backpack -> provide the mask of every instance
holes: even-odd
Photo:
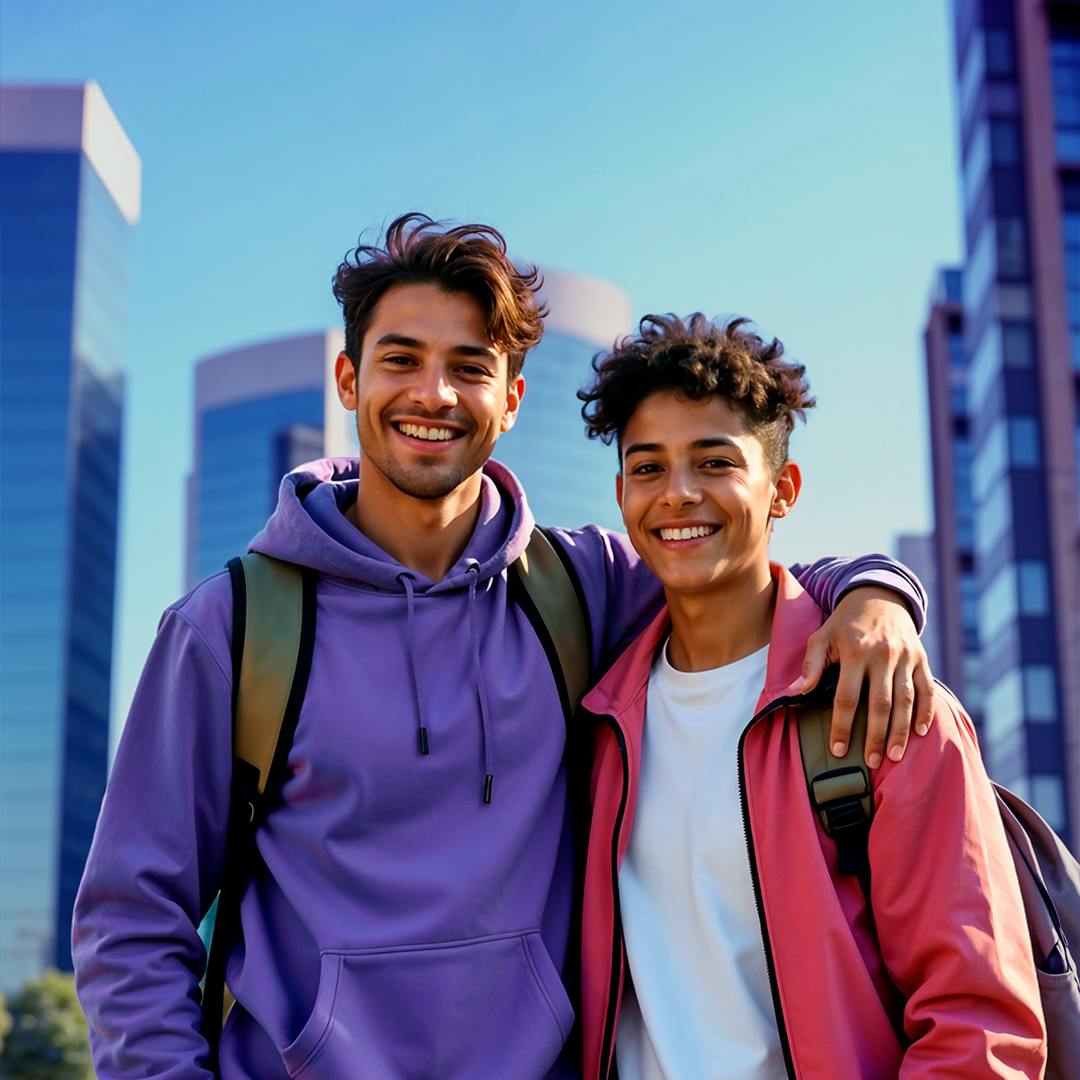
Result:
[[[223,869],[219,892],[199,931],[209,945],[207,965],[202,982],[202,1031],[210,1047],[210,1070],[218,1074],[217,1052],[223,1024],[234,1002],[225,981],[225,961],[231,943],[240,935],[239,903],[256,859],[255,833],[287,777],[287,760],[306,690],[315,639],[316,574],[311,569],[250,552],[227,563],[233,592],[231,651],[233,674],[233,775]],[[535,527],[524,553],[507,569],[510,600],[522,609],[537,635],[552,670],[567,725],[590,682],[591,637],[584,596],[579,579],[561,546],[542,527]]]
[[[1015,793],[991,781],[1023,898],[1047,1032],[1047,1080],[1070,1080],[1080,1074],[1080,974],[1069,942],[1080,943],[1080,866],[1061,840],[1040,815]],[[836,760],[828,749],[832,714],[832,687],[823,681],[823,693],[799,711],[798,732],[809,798],[826,832],[836,842],[841,873],[858,875],[869,902],[869,864],[867,847],[873,812],[871,778],[863,759],[867,712],[866,694],[859,703],[846,757]],[[938,687],[956,700],[949,689],[939,682]]]

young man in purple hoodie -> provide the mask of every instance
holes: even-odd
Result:
[[[523,396],[522,361],[543,333],[535,270],[517,271],[498,232],[480,225],[445,228],[418,214],[393,222],[382,246],[361,246],[339,268],[333,289],[344,310],[347,344],[336,365],[339,397],[356,416],[363,457],[315,463],[284,478],[277,509],[251,549],[312,568],[317,574],[317,630],[308,688],[288,759],[288,777],[256,833],[259,862],[240,904],[242,932],[227,960],[228,985],[237,999],[221,1035],[219,1069],[224,1078],[463,1077],[527,1078],[576,1074],[580,1065],[563,1049],[576,1019],[563,977],[571,928],[574,856],[568,815],[564,716],[550,665],[529,620],[508,591],[507,569],[524,551],[534,525],[524,494],[510,472],[490,459],[499,435],[512,425]],[[72,951],[99,1077],[209,1077],[197,990],[206,955],[196,930],[221,884],[232,765],[231,589],[221,572],[166,610],[132,704],[75,908]],[[925,598],[917,581],[891,560],[873,555],[849,562],[828,559],[795,573],[832,617],[812,643],[804,671],[809,686],[829,659],[843,664],[834,738],[842,743],[865,675],[874,701],[867,759],[902,753],[913,711],[920,727],[932,708],[929,674],[906,604],[921,618]],[[659,588],[624,536],[591,527],[554,533],[580,581],[590,626],[594,674],[658,609]]]

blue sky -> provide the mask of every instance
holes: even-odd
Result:
[[[773,545],[782,559],[893,548],[894,534],[930,526],[921,328],[933,269],[960,254],[948,3],[912,0],[903,5],[763,0],[758,3],[487,3],[425,4],[192,2],[182,5],[5,0],[0,65],[5,82],[97,80],[144,161],[143,216],[133,243],[115,716],[123,715],[160,612],[182,589],[183,479],[191,460],[192,367],[200,356],[248,341],[334,324],[338,316],[327,286],[334,266],[359,233],[407,209],[498,225],[516,256],[610,280],[630,293],[636,314],[661,310],[748,314],[805,363],[820,405],[792,443],[807,478],[802,500]]]

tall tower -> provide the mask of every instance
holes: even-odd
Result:
[[[938,659],[936,669],[961,698],[981,731],[982,714],[978,590],[975,562],[974,497],[972,486],[972,448],[968,385],[970,360],[965,349],[962,272],[948,267],[937,274],[931,294],[924,338],[930,413],[931,459],[933,472],[935,529],[932,538],[936,571],[934,584],[927,582],[937,630]]]
[[[187,482],[186,580],[189,586],[222,569],[229,558],[244,551],[276,505],[278,486],[283,475],[299,463],[326,455],[356,454],[352,417],[342,409],[335,394],[334,361],[343,347],[343,333],[334,329],[269,340],[209,356],[198,363],[195,372],[194,465]]]
[[[523,369],[527,388],[518,420],[510,432],[500,438],[494,457],[509,467],[522,482],[535,519],[543,525],[579,526],[589,522],[622,529],[621,518],[615,500],[614,478],[617,468],[615,449],[587,440],[576,392],[591,376],[590,360],[597,351],[610,348],[616,338],[631,330],[631,304],[625,293],[605,281],[566,273],[545,270],[543,297],[550,309],[541,343],[528,356]]]
[[[140,214],[141,162],[96,83],[76,86],[0,86],[0,493],[0,710],[3,716],[3,753],[0,757],[0,988],[11,989],[49,964],[70,969],[70,912],[106,784],[123,398],[123,325],[128,293],[129,235]]]
[[[1080,4],[1075,0],[954,0],[954,16],[966,250],[960,315],[963,324],[973,526],[973,568],[977,592],[976,621],[982,685],[982,746],[991,772],[997,779],[1021,790],[1074,845],[1080,841],[1080,531],[1078,527],[1078,394],[1080,390]],[[962,507],[950,503],[947,478],[938,470],[938,533],[960,537]],[[941,421],[949,412],[934,401],[936,463],[947,461],[951,436]],[[959,573],[942,563],[942,582],[960,608],[965,598]],[[950,658],[946,677],[963,681]]]

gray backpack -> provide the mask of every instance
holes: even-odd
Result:
[[[997,804],[1016,869],[1024,904],[1047,1031],[1047,1080],[1076,1080],[1080,1075],[1080,977],[1073,948],[1080,947],[1080,865],[1043,818],[1020,797],[992,781]],[[836,841],[841,871],[858,876],[866,889],[869,868],[867,846],[873,811],[870,774],[862,759],[867,717],[865,693],[857,711],[847,754],[844,759],[833,758],[828,748],[832,711],[831,695],[817,700],[800,712],[799,736],[809,796],[825,830]],[[939,689],[953,696],[946,686],[939,684]]]

